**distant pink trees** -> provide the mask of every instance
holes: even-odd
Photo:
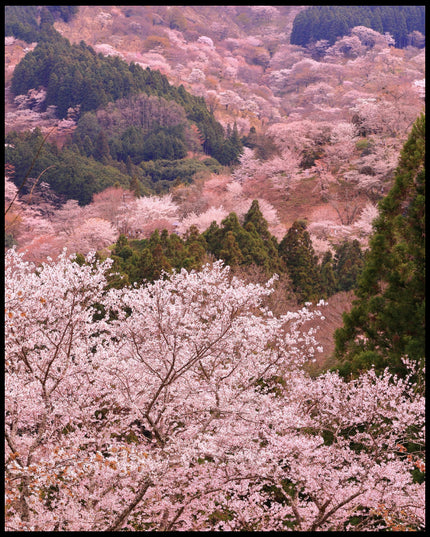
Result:
[[[108,221],[121,232],[123,232],[122,224],[126,219],[125,217],[134,201],[135,195],[130,191],[118,186],[119,187],[110,187],[100,192],[93,195],[92,202],[88,208],[92,217],[97,217],[102,218]]]
[[[65,244],[69,252],[77,252],[85,254],[92,250],[99,250],[114,243],[118,236],[118,232],[109,221],[99,218],[90,217],[83,221],[80,225],[75,228]]]
[[[172,199],[172,195],[168,194],[160,197],[156,196],[141,197],[134,200],[129,204],[127,212],[123,214],[122,221],[128,235],[136,237],[147,237],[156,229],[166,229],[171,232],[173,229],[173,224],[177,219],[178,213],[178,208],[176,204]]]
[[[85,212],[84,208],[80,206],[77,200],[69,199],[55,214],[53,225],[57,234],[68,237],[72,234],[74,229],[80,224],[81,224],[84,217]]]
[[[370,48],[376,47],[377,48],[385,48],[389,46],[394,46],[395,42],[394,38],[388,33],[382,34],[370,28],[363,26],[357,26],[352,28],[350,33],[353,38],[355,36],[359,38],[363,46]]]
[[[5,233],[12,237],[16,237],[21,223],[21,212],[19,200],[17,200],[18,193],[18,189],[7,174],[5,176],[4,191],[5,213]]]
[[[413,469],[423,470],[425,400],[410,377],[402,380],[385,373],[377,377],[372,370],[348,383],[332,372],[312,378],[301,368],[319,349],[314,329],[302,329],[305,322],[322,314],[305,308],[278,317],[261,304],[273,285],[244,284],[219,263],[205,266],[201,272],[181,272],[143,287],[105,291],[105,272],[111,261],[98,264],[91,255],[82,266],[65,256],[37,267],[24,261],[11,249],[5,259],[5,526],[8,531],[171,531],[245,530],[264,531],[374,531],[387,529],[424,530],[425,487],[412,479]]]
[[[214,220],[219,225],[223,219],[228,216],[228,211],[222,206],[212,206],[200,213],[197,213],[193,211],[188,214],[183,218],[181,220],[175,228],[175,230],[183,236],[191,226],[195,226],[199,231],[201,233],[207,229]]]

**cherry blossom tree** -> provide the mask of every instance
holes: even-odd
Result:
[[[204,73],[201,69],[194,67],[196,68],[193,68],[190,74],[187,79],[187,81],[191,84],[198,83],[202,83],[204,82],[206,77]]]
[[[220,224],[222,220],[228,216],[229,212],[222,206],[212,206],[203,212],[198,214],[195,211],[191,212],[178,223],[176,227],[176,231],[183,235],[184,235],[191,226],[196,226],[200,233],[201,232],[205,231],[214,220],[217,224]]]
[[[213,49],[214,48],[214,44],[212,39],[210,37],[204,36],[200,36],[197,40],[198,43],[201,43],[206,45],[210,47],[209,48]]]
[[[31,241],[35,237],[39,235],[47,235],[54,234],[54,229],[50,221],[45,218],[41,217],[38,211],[30,207],[26,206],[22,213],[21,212],[22,218],[21,225],[19,231],[18,238],[20,245],[24,245]]]
[[[303,48],[295,45],[285,44],[281,44],[277,49],[271,58],[269,66],[272,72],[282,69],[290,69],[293,65],[299,61],[303,60],[305,56],[305,52]]]
[[[357,230],[357,235],[369,237],[373,230],[372,224],[379,214],[377,206],[371,203],[367,203],[361,212],[357,220],[354,224],[354,226]]]
[[[4,199],[5,203],[5,233],[7,233],[14,237],[18,234],[21,226],[22,218],[22,209],[21,204],[17,198],[18,194],[18,189],[8,175],[5,175]]]
[[[311,378],[302,367],[319,349],[314,328],[304,329],[305,323],[320,316],[323,304],[277,316],[261,303],[272,292],[273,279],[265,284],[245,284],[219,262],[205,267],[199,272],[182,270],[146,286],[106,290],[105,274],[112,262],[97,263],[91,254],[84,265],[63,253],[57,262],[47,262],[36,268],[11,249],[6,253],[5,334],[6,529],[10,531],[221,530],[305,531],[409,529],[424,530],[424,483],[413,478],[413,469],[423,473],[424,398],[411,376],[399,379],[386,372],[379,377],[371,370],[349,383],[333,372]]]
[[[308,119],[295,120],[295,118],[283,123],[275,123],[267,128],[267,135],[273,139],[274,143],[278,146],[281,151],[288,151],[298,155],[307,147],[315,146],[316,144],[321,145],[328,142],[330,138],[331,124],[326,122],[319,122]]]
[[[359,38],[362,45],[366,47],[371,48],[375,47],[379,49],[394,45],[395,43],[394,39],[389,33],[382,34],[368,27],[362,26],[357,26],[352,28],[350,32],[351,37],[355,36]]]
[[[121,187],[113,187],[113,186],[93,195],[92,203],[86,208],[92,217],[99,217],[107,220],[119,230],[119,223],[124,213],[128,211],[128,205],[131,204],[135,197],[132,192]]]
[[[161,197],[155,196],[141,197],[134,200],[129,204],[128,209],[122,216],[122,226],[127,228],[129,234],[136,236],[148,236],[156,229],[161,229],[165,228],[169,231],[173,231],[173,224],[177,219],[177,215],[178,207],[172,199],[171,193]]]
[[[346,58],[353,59],[361,55],[365,51],[365,46],[360,39],[359,36],[354,34],[355,35],[345,36],[337,40],[335,44],[326,50],[326,55],[325,60],[329,59],[342,58]]]
[[[398,159],[399,153],[397,140],[389,140],[379,139],[373,136],[367,140],[364,150],[359,158],[352,158],[350,162],[350,170],[344,173],[345,179],[356,185],[357,191],[364,193],[371,201],[376,202],[381,198],[388,189],[394,176],[395,170],[398,164]]]
[[[52,224],[56,233],[66,236],[70,236],[75,228],[80,224],[85,213],[85,209],[79,205],[77,200],[70,199],[57,211],[56,211],[52,219]]]
[[[50,233],[41,233],[41,232],[36,235],[31,235],[28,241],[22,243],[21,239],[18,242],[18,251],[23,254],[25,260],[37,264],[41,263],[47,260],[48,258],[55,259],[61,254],[62,250],[66,243],[66,240],[64,236],[60,236]]]
[[[87,219],[74,229],[73,232],[65,244],[67,246],[68,250],[74,253],[78,252],[82,254],[86,254],[91,250],[98,250],[114,243],[118,236],[118,232],[109,221],[101,218],[93,218],[95,217]]]

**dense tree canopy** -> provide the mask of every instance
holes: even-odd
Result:
[[[337,39],[347,34],[354,26],[364,26],[372,29],[380,33],[388,33],[392,35],[398,48],[404,48],[408,43],[408,35],[414,31],[418,31],[425,35],[425,6],[399,6],[311,6],[298,14],[294,20],[291,36],[291,43],[304,46],[312,42],[316,42],[320,40],[327,40],[332,46]]]
[[[182,85],[177,87],[170,84],[166,76],[155,70],[145,69],[135,63],[128,64],[117,56],[103,56],[82,41],[78,44],[70,44],[69,40],[61,36],[53,27],[49,26],[43,30],[36,48],[24,56],[14,70],[10,89],[14,95],[25,94],[31,89],[43,87],[47,91],[44,107],[54,105],[59,118],[66,118],[69,108],[80,107],[80,113],[92,111],[116,101],[141,92],[175,102],[183,108],[189,121],[196,125],[201,136],[204,151],[226,165],[236,162],[242,149],[242,144],[236,131],[227,136],[222,126],[208,109],[203,98],[189,94]],[[157,139],[151,142],[152,149],[146,151],[147,160],[154,153],[156,144],[163,141],[160,134]]]
[[[289,44],[293,14],[314,10],[309,6],[81,6],[79,20],[57,26],[74,42],[90,16],[96,50],[133,57],[141,65],[98,54],[84,43],[72,45],[54,32],[53,21],[73,14],[69,6],[11,6],[18,34],[39,42],[35,49],[11,38],[6,40],[8,81],[17,58],[25,54],[16,86],[25,93],[9,103],[11,128],[39,124],[42,130],[7,134],[5,200],[8,205],[6,245],[5,262],[5,527],[7,531],[335,531],[425,531],[425,403],[421,362],[424,352],[424,118],[418,121],[404,150],[392,192],[376,207],[392,184],[399,150],[423,102],[424,52],[412,46],[398,51],[378,20],[371,27],[359,26],[330,46],[351,25],[367,22],[342,16],[341,6],[328,7],[318,25],[326,27],[326,36],[303,47]],[[425,38],[419,31],[404,34],[404,10],[420,14],[421,6],[397,7],[390,31],[421,48]],[[337,336],[337,353],[341,366],[323,373],[341,308],[350,308],[354,289],[357,299]],[[45,127],[58,123],[58,147],[42,139]],[[152,65],[188,86],[173,87]],[[362,251],[376,219],[368,255]],[[248,145],[234,171],[225,167],[237,162],[244,143]],[[56,107],[68,120],[54,117]]]
[[[293,283],[293,288],[302,301],[314,301],[319,299],[322,295],[320,272],[318,268],[318,259],[313,249],[311,239],[309,233],[306,229],[306,223],[301,220],[296,220],[282,240],[279,245],[279,252],[286,265]]]
[[[353,382],[345,382],[334,372],[311,378],[301,368],[318,350],[313,329],[304,330],[302,325],[323,312],[304,309],[277,317],[261,303],[271,292],[271,285],[245,284],[217,262],[198,271],[183,271],[149,285],[106,290],[105,272],[112,261],[99,264],[91,255],[82,263],[64,255],[39,267],[25,262],[13,249],[6,254],[5,327],[5,528],[10,531],[226,531],[286,531],[423,530],[425,525],[424,444],[425,400],[409,379],[400,381],[387,372],[379,378],[372,370]]]
[[[354,288],[363,265],[363,254],[358,241],[345,241],[337,246],[335,256],[328,250],[320,263],[314,252],[311,239],[304,222],[295,222],[280,243],[270,234],[267,223],[262,214],[257,200],[254,200],[244,217],[242,223],[233,211],[218,225],[214,220],[205,231],[200,233],[195,225],[191,226],[183,237],[173,232],[155,230],[148,239],[128,239],[123,234],[119,237],[112,251],[112,256],[115,261],[113,269],[123,276],[122,280],[113,275],[112,280],[116,286],[145,281],[153,281],[161,276],[162,271],[169,272],[174,269],[189,268],[199,269],[208,258],[218,259],[235,269],[240,267],[256,269],[268,277],[274,274],[286,275],[291,279],[294,298],[300,303],[327,298],[340,291],[347,291]],[[144,216],[136,216],[142,227]],[[289,287],[286,292],[292,292]]]
[[[9,5],[5,5],[5,36],[12,36],[30,43],[38,41],[40,37],[40,31],[45,25],[50,25],[56,20],[61,19],[67,22],[78,12],[78,6],[55,6]],[[40,23],[38,23],[38,16],[40,16]]]
[[[222,259],[227,263],[233,265],[248,265],[255,264],[263,268],[267,275],[285,271],[285,266],[279,255],[276,238],[269,233],[267,224],[259,208],[258,201],[254,200],[244,218],[242,226],[235,212],[231,212],[221,223],[219,227],[215,222],[202,234],[207,244],[208,252],[212,254],[218,259]]]
[[[12,179],[18,188],[23,185],[22,194],[30,192],[30,182],[25,181],[29,171],[32,178],[43,177],[43,181],[50,185],[53,191],[67,199],[76,199],[82,205],[90,203],[93,194],[117,183],[128,188],[130,179],[125,172],[113,166],[112,160],[106,165],[91,158],[79,154],[71,149],[58,150],[55,144],[45,141],[40,129],[36,128],[32,131],[27,131],[22,133],[12,132],[7,135],[6,140],[8,144],[5,153],[5,160],[15,168]]]

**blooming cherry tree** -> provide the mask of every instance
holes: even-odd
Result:
[[[173,202],[171,193],[161,197],[155,196],[141,197],[136,199],[129,203],[128,207],[128,211],[123,213],[120,223],[120,227],[125,227],[129,233],[135,236],[148,236],[156,229],[161,229],[165,228],[172,232],[173,228],[173,223],[177,218],[178,206]]]
[[[205,211],[199,214],[192,212],[190,213],[180,221],[176,227],[176,231],[184,235],[191,226],[196,226],[201,233],[207,229],[214,220],[218,224],[220,224],[222,220],[228,216],[228,212],[222,205],[217,207],[213,206],[209,208]]]
[[[80,226],[76,227],[66,243],[66,245],[71,252],[79,252],[86,255],[90,250],[98,250],[112,244],[116,240],[118,233],[109,221],[101,218],[87,218]]]
[[[321,317],[323,304],[276,316],[262,302],[272,291],[273,279],[265,284],[245,284],[219,262],[204,267],[200,272],[182,270],[145,286],[106,290],[105,274],[112,262],[97,263],[91,254],[82,266],[63,253],[58,260],[32,266],[12,249],[6,253],[5,334],[6,528],[10,531],[221,530],[318,531],[392,528],[394,523],[404,529],[424,529],[424,485],[413,479],[413,469],[423,471],[424,399],[410,377],[401,380],[386,373],[379,377],[372,371],[348,383],[332,372],[311,379],[302,366],[321,350],[315,338],[316,328],[305,328],[305,322]]]

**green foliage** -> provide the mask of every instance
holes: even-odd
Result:
[[[364,264],[364,255],[357,240],[349,241],[345,241],[335,246],[335,254],[334,258],[330,250],[326,252],[321,262],[320,271],[321,286],[324,298],[327,298],[338,292],[345,291],[349,291],[355,288]]]
[[[9,6],[5,5],[5,36],[13,36],[19,39],[21,39],[29,43],[37,41],[39,30],[39,26],[37,22],[37,6],[23,6],[11,5]]]
[[[231,266],[243,264],[244,258],[237,242],[233,231],[228,231],[223,238],[219,254],[221,258],[225,261],[225,263]]]
[[[166,160],[162,159],[154,161],[142,162],[139,165],[139,169],[142,170],[143,175],[148,178],[151,188],[154,192],[159,193],[168,191],[169,189],[182,183],[190,184],[197,173],[202,173],[219,172],[221,167],[218,163],[215,167],[212,162],[201,161],[197,159],[188,159]]]
[[[47,182],[56,193],[62,195],[67,199],[77,199],[81,206],[91,202],[93,194],[101,191],[117,183],[128,189],[130,181],[127,176],[111,165],[105,165],[90,158],[81,155],[71,149],[66,149],[59,151],[55,145],[45,142],[31,171],[31,176],[36,178],[43,173],[43,181]],[[23,183],[31,164],[43,141],[43,136],[40,130],[37,128],[32,131],[28,131],[20,133],[12,132],[6,136],[6,142],[12,145],[5,148],[5,161],[13,165],[15,170],[12,180],[18,187]],[[24,185],[22,192],[28,194],[28,187]]]
[[[105,56],[95,53],[94,49],[82,41],[78,44],[71,44],[50,26],[41,32],[38,45],[21,60],[14,70],[11,83],[11,90],[14,95],[24,94],[31,88],[43,87],[48,90],[44,105],[56,105],[58,118],[66,117],[68,109],[80,105],[82,113],[95,110],[119,99],[142,92],[148,95],[159,96],[169,101],[174,101],[182,106],[189,121],[196,125],[203,138],[203,150],[224,165],[229,165],[237,162],[242,146],[236,127],[227,138],[223,128],[208,109],[203,98],[189,94],[182,85],[178,87],[170,85],[166,76],[149,68],[143,69],[136,63],[128,64],[116,56]],[[171,134],[161,131],[153,135],[144,151],[143,159],[182,158],[185,152],[183,140],[176,133],[172,139]]]
[[[47,26],[52,26],[55,21],[61,19],[67,22],[78,12],[78,6],[41,6],[34,6],[28,5],[24,6],[8,5],[5,8],[5,36],[12,36],[30,43],[38,41],[40,37],[41,30]],[[38,18],[40,8],[40,23],[38,23]]]
[[[268,228],[268,223],[264,218],[259,206],[258,200],[253,200],[253,201],[249,209],[244,218],[244,226],[249,223],[252,223],[256,231],[262,238],[267,240],[271,238]]]
[[[145,281],[151,282],[162,277],[162,273],[183,268],[190,270],[201,268],[206,252],[206,245],[204,240],[199,234],[196,228],[189,230],[188,234],[183,239],[175,234],[169,235],[165,229],[160,234],[158,230],[154,231],[149,239],[135,240],[128,240],[124,235],[120,235],[112,251],[114,262],[109,280],[112,287],[120,288],[131,283],[141,283]],[[114,275],[117,271],[124,277],[121,279]]]
[[[306,222],[297,219],[279,244],[279,252],[286,265],[287,269],[292,281],[293,287],[298,299],[302,302],[311,301],[315,301],[321,298],[323,290],[322,289],[320,272],[318,264],[318,260],[313,249],[311,239],[309,233],[306,229]]]
[[[121,234],[112,251],[114,262],[112,272],[116,271],[126,277],[122,280],[111,275],[110,285],[118,287],[134,282],[153,281],[161,276],[163,271],[169,272],[173,269],[199,270],[209,254],[233,267],[244,266],[259,266],[266,276],[285,273],[285,265],[278,254],[276,240],[267,230],[267,223],[262,216],[256,200],[245,217],[246,223],[242,226],[235,213],[231,213],[222,223],[220,228],[214,221],[204,233],[199,233],[197,226],[191,226],[183,238],[173,233],[169,235],[166,230],[153,232],[149,239],[129,240]]]
[[[337,291],[349,291],[355,287],[360,273],[364,265],[364,254],[362,251],[358,240],[354,240],[351,242],[345,241],[335,247],[336,252],[334,259],[334,270],[337,281]]]
[[[321,284],[323,293],[325,298],[329,297],[336,293],[338,289],[338,279],[335,272],[333,255],[332,255],[331,251],[327,251],[324,256],[322,260],[320,269],[321,273]]]
[[[300,12],[294,19],[291,37],[291,44],[304,46],[312,42],[325,39],[333,46],[336,39],[348,34],[349,30],[356,26],[365,26],[381,33],[389,32],[395,39],[396,47],[402,48],[408,45],[407,35],[415,30],[425,35],[425,6],[355,6],[337,5],[335,6],[311,6],[307,9]]]
[[[71,140],[60,150],[53,144],[45,143],[38,156],[31,172],[31,177],[37,177],[43,172],[43,180],[50,184],[54,191],[68,199],[76,199],[83,205],[90,202],[93,194],[117,183],[127,188],[131,186],[139,195],[161,193],[180,183],[191,183],[197,173],[218,173],[222,168],[217,160],[210,158],[204,160],[183,158],[186,154],[183,127],[179,125],[164,129],[157,127],[151,131],[155,137],[154,154],[148,155],[149,145],[152,139],[144,136],[141,129],[131,126],[123,132],[109,138],[98,121],[95,113],[87,112],[79,119],[78,126]],[[11,145],[6,147],[5,160],[14,166],[15,172],[13,179],[16,185],[20,186],[43,141],[41,130],[36,128],[31,132],[9,133],[5,141]],[[157,157],[157,160],[146,161],[141,159],[147,157]],[[164,144],[160,143],[160,137],[164,138]],[[23,193],[28,193],[25,187]]]
[[[215,222],[203,233],[209,253],[233,266],[244,266],[256,265],[262,268],[267,275],[285,272],[285,266],[278,254],[276,238],[270,235],[267,224],[259,208],[258,201],[254,200],[248,212],[245,216],[243,226],[239,221],[236,214],[232,211],[221,223],[221,228]]]
[[[104,57],[82,42],[73,45],[54,30],[52,25],[46,24],[40,33],[39,42],[34,51],[28,53],[15,68],[11,85],[13,94],[23,94],[32,88],[45,87],[48,92],[43,106],[56,105],[59,118],[65,117],[70,107],[80,106],[81,116],[71,142],[60,152],[47,143],[32,170],[34,178],[43,172],[45,181],[59,194],[78,200],[81,205],[89,203],[93,194],[116,183],[127,187],[133,182],[133,190],[139,194],[162,193],[181,183],[190,183],[197,172],[218,172],[222,166],[236,163],[243,148],[235,125],[226,137],[223,128],[208,110],[203,98],[193,96],[181,86],[177,88],[170,85],[167,78],[158,71],[145,70],[133,62],[129,65],[117,57]],[[157,109],[161,107],[169,113],[162,116],[172,118],[163,126],[148,117],[149,126],[128,125],[125,129],[107,130],[93,110],[102,110],[110,102],[140,93],[159,98]],[[33,134],[9,135],[9,141],[14,147],[6,150],[6,161],[15,166],[14,183],[20,186],[42,141],[41,133],[36,129]],[[188,136],[192,131],[191,126],[202,136],[203,150],[214,158],[203,160],[185,158],[193,142]],[[54,18],[60,16],[67,20],[67,10],[60,6],[52,6]],[[123,103],[104,112],[119,115]],[[183,109],[184,122],[168,124],[178,118]],[[169,107],[169,102],[177,102],[176,109]],[[37,12],[31,10],[31,19]]]
[[[164,159],[169,160],[176,160],[185,158],[187,154],[187,149],[183,134],[183,129],[179,128],[156,128],[148,134],[143,129],[133,126],[131,126],[121,134],[115,136],[110,139],[109,143],[113,156],[118,160],[126,161],[129,157],[135,166],[143,161],[158,160]]]
[[[344,326],[335,332],[336,356],[343,363],[341,372],[354,374],[373,363],[379,371],[388,366],[394,373],[403,374],[401,357],[406,355],[420,363],[424,358],[425,329],[425,118],[422,114],[415,123],[407,141],[403,148],[393,187],[379,205],[379,216],[375,221],[374,233],[370,241],[370,248],[355,292],[357,296],[350,314],[344,314]]]
[[[241,140],[238,134],[236,123],[234,125],[232,132],[227,132],[227,137],[222,143],[216,151],[214,156],[221,164],[226,165],[237,164],[239,161],[239,157],[243,151],[243,145]]]

